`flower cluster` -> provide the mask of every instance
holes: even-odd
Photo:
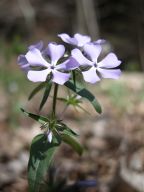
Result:
[[[62,85],[66,82],[71,78],[71,70],[77,70],[81,72],[85,81],[91,83],[95,83],[102,78],[108,78],[117,79],[121,73],[120,69],[115,68],[121,64],[121,62],[114,53],[110,53],[104,58],[100,61],[97,60],[101,54],[102,48],[102,44],[104,40],[100,40],[92,42],[89,36],[82,35],[77,33],[72,37],[65,33],[57,35],[59,36],[63,42],[73,45],[71,52],[67,54],[66,50],[64,45],[51,42],[44,50],[42,41],[38,43],[29,47],[27,53],[18,57],[18,62],[20,66],[27,74],[28,79],[33,82],[43,82],[50,78],[54,82],[58,84]]]

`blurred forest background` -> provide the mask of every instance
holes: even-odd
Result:
[[[143,56],[144,48],[143,38],[144,30],[144,4],[143,0],[133,1],[135,0],[122,0],[118,1],[110,0],[78,0],[80,1],[72,0],[10,0],[12,1],[4,0],[0,0],[0,37],[1,41],[5,41],[12,44],[13,52],[17,53],[19,50],[22,42],[29,43],[27,42],[42,39],[47,41],[55,38],[57,33],[65,32],[72,34],[79,32],[90,35],[94,39],[102,38],[108,40],[114,48],[120,57],[125,63],[123,66],[124,69],[129,70],[144,70],[144,60]]]
[[[22,106],[32,112],[38,112],[38,108],[35,104],[40,103],[41,95],[36,96],[33,103],[26,100],[35,85],[28,81],[17,65],[17,56],[22,53],[26,52],[27,46],[43,39],[45,45],[50,41],[62,42],[56,36],[60,33],[68,33],[72,35],[77,32],[91,36],[93,40],[102,39],[107,40],[104,46],[106,53],[113,50],[122,62],[121,68],[123,72],[122,76],[119,81],[104,80],[94,88],[90,86],[90,89],[95,93],[103,108],[103,114],[100,116],[92,112],[92,118],[81,111],[76,111],[71,107],[64,118],[70,125],[80,132],[80,141],[85,147],[86,151],[83,157],[79,157],[67,146],[62,146],[61,150],[57,155],[56,166],[59,166],[59,176],[67,178],[69,183],[82,179],[95,179],[99,181],[99,187],[88,189],[88,192],[144,192],[144,118],[144,80],[143,76],[144,68],[144,0],[79,0],[0,0],[0,191],[9,192],[27,192],[26,168],[29,154],[28,151],[32,137],[40,132],[39,125],[24,116],[20,112],[20,107]],[[86,104],[83,106],[90,111],[93,110]],[[47,114],[46,107],[42,113]],[[62,103],[58,103],[60,109]],[[78,127],[82,127],[81,131]]]

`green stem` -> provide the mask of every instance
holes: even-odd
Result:
[[[57,98],[58,88],[58,84],[55,83],[54,88],[53,102],[53,106],[52,107],[53,110],[52,113],[54,117],[56,113],[56,104]]]
[[[72,75],[75,88],[76,86],[76,76],[75,71],[72,71]]]

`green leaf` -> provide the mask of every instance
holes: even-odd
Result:
[[[28,98],[28,100],[30,100],[42,89],[46,86],[47,82],[43,82],[39,84],[31,93]]]
[[[56,150],[59,144],[57,143],[55,139],[53,139],[51,143],[48,143],[47,138],[44,134],[40,134],[35,137],[32,142],[30,152],[30,156],[28,166],[28,178],[29,188],[29,192],[39,192],[42,184],[43,184],[45,177],[49,167],[50,167],[52,159],[53,159],[54,153]]]
[[[45,122],[49,122],[49,119],[43,116],[38,115],[31,113],[30,113],[26,111],[22,108],[20,108],[23,113],[27,116],[37,121],[42,124],[47,123]]]
[[[72,136],[77,136],[79,135],[75,132],[64,123],[60,122],[58,124],[57,122],[56,128],[58,132],[71,135]]]
[[[69,145],[80,155],[82,155],[83,151],[83,147],[71,136],[68,134],[62,133],[61,136],[62,140]]]
[[[46,102],[50,93],[52,85],[52,81],[48,81],[50,82],[47,82],[46,86],[42,100],[40,104],[39,110],[41,110]]]
[[[66,125],[64,125],[64,128],[63,133],[68,134],[71,136],[78,136],[78,134],[71,129]]]
[[[82,97],[87,99],[88,100],[89,100],[95,109],[98,113],[101,113],[102,111],[101,107],[99,103],[91,92],[84,88],[77,84],[77,86],[74,85],[71,81],[67,81],[65,84],[66,88],[67,87]]]

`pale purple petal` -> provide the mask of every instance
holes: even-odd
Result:
[[[48,67],[49,65],[45,59],[43,58],[41,53],[40,50],[39,50],[35,48],[31,49],[30,49],[25,56],[28,62],[31,66],[43,66]]]
[[[41,51],[43,47],[43,43],[44,42],[40,41],[39,42],[33,45],[30,45],[28,48],[29,50],[35,48],[40,50]]]
[[[90,42],[91,40],[92,39],[88,36],[79,34],[80,33],[75,34],[74,37],[71,37],[67,34],[63,33],[58,35],[64,42],[74,45],[81,47],[85,45],[85,44]]]
[[[66,64],[66,70],[73,70],[79,67],[79,63],[75,58],[71,57],[70,57],[68,62]]]
[[[78,33],[74,35],[74,37],[77,41],[77,46],[81,47],[85,45],[85,44],[90,42],[91,40],[92,39],[88,36],[79,34],[80,33]]]
[[[91,42],[95,45],[102,45],[106,43],[106,40],[102,39],[98,39],[97,41]]]
[[[58,37],[59,37],[65,42],[69,44],[76,45],[77,45],[77,40],[76,39],[71,37],[67,34],[65,33],[61,33],[63,34],[59,34]]]
[[[71,57],[62,63],[58,65],[56,65],[55,69],[60,70],[73,70],[79,67],[79,63],[72,57]]]
[[[100,81],[100,79],[96,73],[96,68],[92,67],[87,71],[83,72],[82,72],[84,79],[86,82],[93,83],[91,84],[98,82],[96,81]]]
[[[109,53],[105,58],[98,63],[98,67],[110,68],[114,68],[120,65],[121,63],[120,59],[119,61],[117,57],[114,53]]]
[[[49,43],[51,44],[48,44],[48,52],[50,56],[51,60],[51,63],[55,65],[59,59],[63,56],[65,51],[65,47],[62,45],[58,45],[53,43]]]
[[[24,65],[28,63],[25,57],[25,55],[19,55],[18,58],[18,64],[20,65]]]
[[[26,65],[21,65],[20,67],[26,74],[30,69],[29,64],[24,64]]]
[[[67,60],[62,63],[55,66],[55,69],[58,70],[67,70],[66,67],[67,64],[69,60]]]
[[[24,55],[20,55],[18,58],[18,64],[19,64],[21,69],[25,72],[28,72],[30,69],[30,67]]]
[[[90,57],[92,61],[97,62],[97,59],[101,52],[102,48],[100,45],[86,44],[83,49],[84,49],[84,52]]]
[[[52,141],[52,132],[50,130],[47,134],[47,139],[50,144]]]
[[[47,75],[52,71],[48,69],[44,69],[46,70],[36,71],[34,71],[32,70],[28,72],[27,76],[30,81],[35,82],[42,82],[46,81]]]
[[[119,78],[121,74],[121,70],[119,69],[105,69],[97,68],[98,72],[100,73],[103,78],[107,78],[118,79]]]
[[[54,80],[52,81],[58,84],[62,85],[67,81],[69,80],[70,76],[70,74],[60,72],[56,70],[52,70],[53,78],[52,80]]]
[[[93,63],[84,56],[80,50],[76,48],[77,49],[73,49],[71,53],[72,57],[81,65],[85,66],[90,65],[88,66],[93,66]]]

